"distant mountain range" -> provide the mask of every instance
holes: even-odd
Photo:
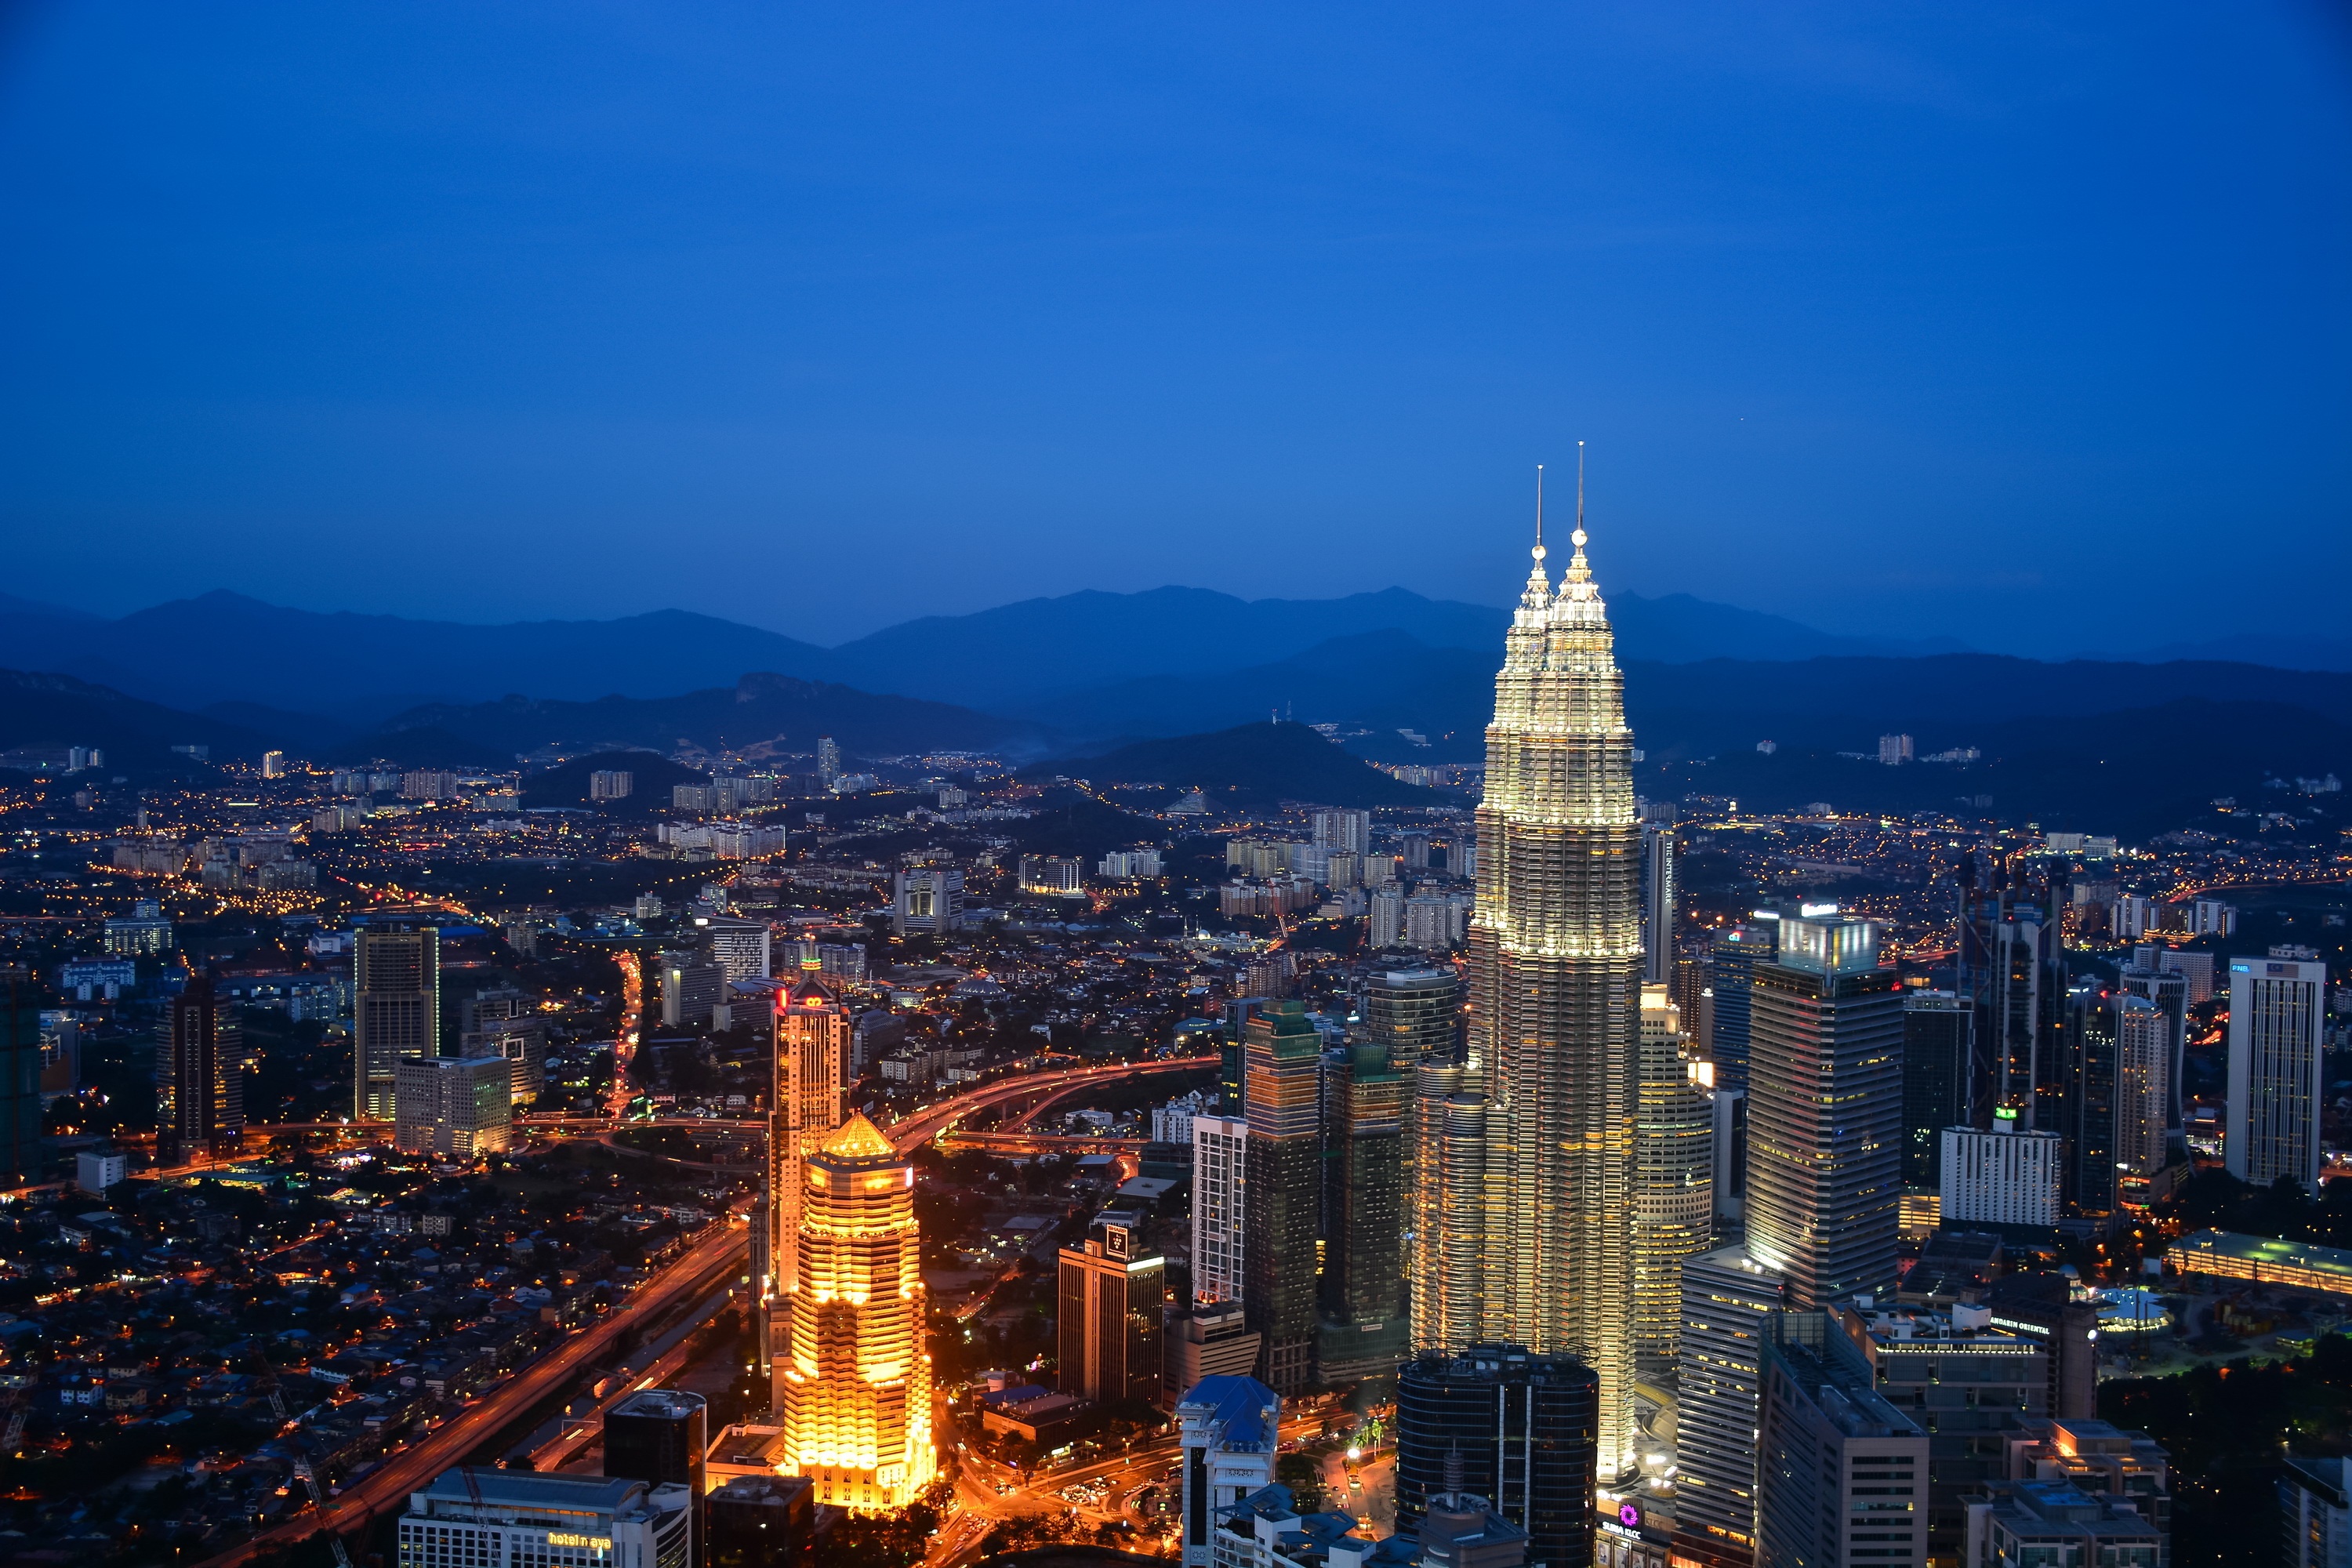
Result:
[[[751,670],[998,710],[1019,710],[1084,687],[1149,677],[1212,675],[1291,658],[1338,637],[1396,630],[1429,646],[1495,653],[1510,613],[1493,606],[1432,600],[1401,588],[1325,600],[1246,600],[1216,591],[1169,586],[1129,595],[1092,592],[1031,600],[965,616],[921,617],[832,648],[718,618],[672,609],[609,621],[543,621],[487,626],[289,609],[223,590],[109,619],[34,601],[0,597],[0,667],[60,672],[146,700],[195,711],[220,704],[314,713],[358,729],[426,704],[473,704],[518,693],[561,700],[657,697],[731,685]],[[1611,601],[1627,656],[1671,662],[1720,657],[1795,658],[1833,654],[1904,655],[1958,649],[1950,641],[1909,644],[1831,636],[1780,617],[1673,595],[1654,601],[1621,594]]]
[[[1070,772],[1188,784],[1214,775],[1248,789],[1326,800],[1369,776],[1375,795],[1394,780],[1351,764],[1315,784],[1343,753],[1298,740],[1307,723],[1330,727],[1359,757],[1391,763],[1478,760],[1507,612],[1393,589],[1333,600],[1255,600],[1170,586],[1132,595],[1086,593],[906,623],[835,648],[677,610],[614,620],[474,626],[291,610],[222,592],[112,619],[0,595],[0,749],[40,742],[102,745],[110,773],[162,778],[194,767],[174,744],[250,759],[273,746],[310,761],[501,767],[539,748],[804,754],[829,733],[855,758],[969,749]],[[2115,779],[2148,806],[2258,787],[2262,775],[2352,772],[2352,671],[2316,667],[2352,649],[2339,638],[2243,637],[2160,651],[2230,648],[2278,662],[2020,659],[1932,643],[1877,644],[1678,595],[1655,599],[1612,595],[1630,721],[1654,770],[1706,766],[1744,790],[1842,791],[1805,773],[1804,757],[1887,802],[1937,784],[1928,768],[1855,774],[1835,752],[1872,751],[1880,732],[1909,732],[1920,754],[1974,745],[2014,777],[1970,791],[2028,806]],[[2068,758],[2113,772],[2076,775]],[[1274,771],[1250,775],[1252,753]]]
[[[2260,665],[2296,670],[2352,672],[2352,638],[2251,634],[2199,641],[2175,642],[2134,654],[2119,655],[2083,654],[2080,658],[2120,659],[2141,663],[2161,663],[2178,660],[2220,661]]]
[[[1230,803],[1261,806],[1286,798],[1351,807],[1433,805],[1461,803],[1436,790],[1402,783],[1332,743],[1315,730],[1297,722],[1259,722],[1204,734],[1192,734],[1137,742],[1101,753],[1034,765],[1023,771],[1023,777],[1082,776],[1094,784],[1160,784],[1173,791],[1220,790]]]

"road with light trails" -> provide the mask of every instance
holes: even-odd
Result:
[[[977,1110],[1044,1093],[1054,1099],[1095,1084],[1140,1077],[1214,1068],[1220,1058],[1211,1056],[1105,1065],[1003,1079],[917,1111],[883,1130],[900,1154],[929,1142],[954,1121]]]
[[[406,1499],[604,1356],[625,1328],[651,1320],[686,1298],[699,1300],[741,1268],[748,1255],[749,1231],[720,1219],[708,1237],[662,1270],[619,1307],[520,1371],[429,1435],[392,1454],[380,1467],[332,1499],[325,1514],[310,1509],[204,1562],[197,1568],[235,1568],[268,1547],[291,1545],[328,1529],[347,1535],[365,1529],[384,1510],[404,1506]]]
[[[1175,1468],[1181,1460],[1181,1438],[1174,1433],[1122,1454],[1091,1464],[1044,1474],[1023,1485],[1016,1470],[968,1451],[962,1456],[950,1513],[926,1559],[926,1568],[965,1568],[980,1560],[979,1543],[992,1525],[1005,1518],[1047,1513],[1070,1513],[1097,1524],[1130,1518],[1126,1506],[1134,1495]],[[1283,1419],[1280,1435],[1286,1441],[1319,1432],[1329,1412],[1320,1410]],[[1061,1490],[1097,1478],[1108,1481],[1101,1506],[1077,1504],[1059,1495]],[[1001,1495],[993,1489],[1000,1482],[1013,1483],[1013,1490]],[[1148,1541],[1139,1535],[1135,1550],[1148,1550]],[[958,1522],[976,1516],[977,1529]]]

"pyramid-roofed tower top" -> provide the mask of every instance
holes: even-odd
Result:
[[[863,1112],[854,1112],[844,1125],[828,1136],[819,1152],[824,1154],[858,1160],[894,1159],[898,1155],[895,1146]]]

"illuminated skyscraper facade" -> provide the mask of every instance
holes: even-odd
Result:
[[[1279,1394],[1301,1393],[1311,1382],[1318,1319],[1317,1249],[1320,1230],[1322,1144],[1320,1037],[1297,1001],[1275,1001],[1245,1026],[1246,1139],[1243,1272],[1244,1301],[1251,1326],[1265,1336],[1261,1379]]]
[[[405,928],[362,929],[354,938],[353,1068],[355,1119],[394,1120],[399,1061],[404,1058],[438,1056],[439,1007],[437,931],[431,927]]]
[[[805,969],[779,996],[774,1020],[774,1078],[770,1102],[769,1173],[765,1223],[753,1263],[768,1310],[768,1343],[773,1375],[781,1378],[791,1336],[789,1314],[803,1196],[803,1159],[843,1125],[853,1022],[847,1010]]]
[[[242,1092],[242,1034],[236,1007],[226,997],[217,997],[210,975],[192,976],[182,993],[172,1000],[155,1054],[159,1157],[165,1165],[206,1154],[233,1155],[240,1144],[244,1124]]]
[[[1673,1369],[1677,1360],[1681,1314],[1681,1271],[1684,1259],[1706,1251],[1712,1244],[1713,1187],[1713,1110],[1706,1089],[1692,1074],[1693,1062],[1679,1016],[1663,984],[1644,984],[1641,1001],[1641,1089],[1636,1128],[1633,1337],[1637,1371],[1651,1378]]]
[[[937,1470],[931,1424],[931,1378],[923,1343],[925,1293],[919,1268],[913,1168],[864,1115],[856,1115],[803,1159],[789,1331],[790,1357],[779,1359],[777,1407],[782,1426],[782,1468],[815,1482],[815,1501],[865,1511],[903,1507],[928,1486]]]
[[[1748,1101],[1746,1251],[1786,1280],[1790,1304],[1806,1309],[1826,1307],[1843,1296],[1890,1289],[1896,1279],[1902,1129],[1903,998],[1894,968],[1881,965],[1880,930],[1874,923],[1830,913],[1781,921],[1778,959],[1755,970]]]
[[[1575,1355],[1598,1375],[1600,1473],[1612,1479],[1633,1468],[1633,1137],[1640,1090],[1638,1021],[1643,956],[1639,904],[1641,844],[1631,784],[1631,742],[1610,626],[1586,560],[1580,526],[1570,563],[1556,593],[1548,579],[1541,545],[1508,636],[1487,742],[1485,799],[1477,811],[1478,897],[1469,936],[1468,1060],[1475,1079],[1447,1098],[1444,1121],[1467,1125],[1479,1090],[1485,1094],[1480,1200],[1454,1191],[1419,1205],[1441,1226],[1475,1226],[1475,1243],[1440,1237],[1432,1243],[1457,1274],[1443,1291],[1421,1293],[1426,1313],[1415,1337],[1431,1349],[1466,1349],[1437,1305],[1447,1290],[1475,1300],[1483,1339],[1523,1345],[1538,1356]],[[1421,1162],[1441,1180],[1450,1163],[1467,1181],[1467,1150]]]

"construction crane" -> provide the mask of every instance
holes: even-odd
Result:
[[[294,1472],[304,1482],[323,1521],[329,1510],[328,1499],[308,1455],[306,1444],[298,1436],[288,1439],[287,1445]],[[281,1436],[291,1424],[277,1378],[277,1368],[265,1352],[256,1352],[262,1370],[257,1381],[278,1421]],[[330,1527],[325,1531],[338,1568],[353,1568],[341,1534]]]

